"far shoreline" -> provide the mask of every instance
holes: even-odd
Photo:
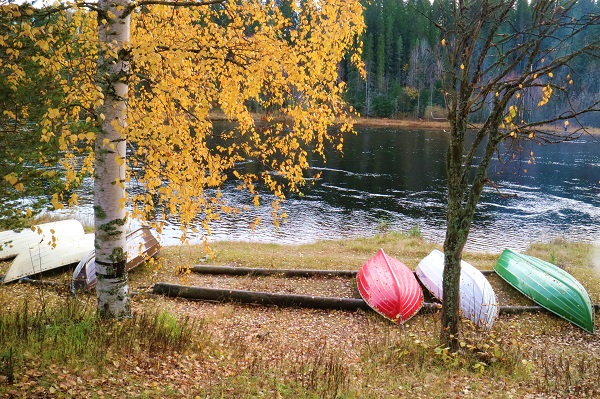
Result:
[[[447,121],[423,120],[417,120],[408,118],[404,119],[374,118],[357,117],[354,120],[354,126],[366,127],[397,128],[403,129],[424,130],[444,130],[449,129],[450,125]]]
[[[446,120],[432,120],[408,118],[377,118],[358,116],[354,116],[352,119],[355,127],[386,128],[391,128],[409,130],[423,130],[446,131],[450,129],[450,123]],[[208,117],[211,121],[230,121],[222,111],[211,111]],[[600,136],[600,128],[595,128],[591,127],[577,132],[581,135],[589,134],[595,136]],[[554,131],[558,133],[564,133],[562,126],[546,126],[546,131]],[[260,121],[264,119],[264,115],[254,113],[252,118],[256,121]],[[566,132],[575,133],[575,129],[571,128]],[[279,118],[275,115],[275,119]]]
[[[402,119],[356,117],[354,117],[354,126],[362,127],[383,128],[394,128],[416,130],[446,130],[450,128],[450,125],[448,121],[427,120],[418,120],[410,118]],[[595,136],[600,136],[600,128],[589,127],[584,130],[579,130],[579,134],[583,135],[587,134]],[[551,131],[555,131],[558,133],[563,133],[563,129],[560,129],[556,126],[547,126],[546,130]],[[574,133],[575,129],[568,129],[568,133]]]
[[[385,128],[393,128],[417,130],[445,130],[450,128],[448,121],[419,120],[411,118],[391,119],[393,118],[374,118],[353,116],[352,119],[354,126],[362,127]],[[232,121],[221,111],[211,111],[209,114],[208,119],[212,121]],[[263,121],[265,116],[259,113],[252,113],[252,116],[255,122]],[[276,121],[288,120],[284,116],[278,115],[271,115]]]

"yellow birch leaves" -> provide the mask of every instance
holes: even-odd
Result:
[[[11,173],[9,174],[4,176],[4,178],[14,189],[18,191],[23,191],[24,187],[23,183],[19,181],[19,179],[15,173]]]
[[[118,127],[129,144],[127,180],[132,182],[130,193],[133,216],[144,217],[158,209],[158,219],[170,213],[179,214],[183,225],[188,224],[200,213],[205,226],[222,211],[231,211],[218,188],[234,174],[253,197],[257,192],[254,187],[260,181],[279,198],[284,198],[286,192],[299,190],[304,182],[304,174],[311,152],[323,154],[328,143],[341,148],[341,137],[328,129],[336,121],[342,125],[341,131],[351,131],[352,122],[342,97],[344,84],[339,82],[337,67],[347,54],[361,69],[359,38],[364,29],[361,4],[356,0],[326,0],[317,2],[292,2],[295,15],[290,20],[271,2],[227,2],[223,6],[173,7],[166,5],[151,5],[131,14],[130,78],[125,125]],[[21,26],[21,34],[33,39],[40,53],[35,59],[43,74],[54,81],[62,94],[59,102],[48,97],[48,110],[41,123],[45,140],[55,140],[66,155],[63,164],[70,179],[80,179],[82,173],[90,173],[94,157],[93,142],[105,116],[102,110],[104,83],[97,73],[98,48],[109,48],[98,40],[97,14],[82,8],[68,17],[62,12],[54,22],[43,27]],[[222,128],[215,128],[210,117],[216,113],[235,123]],[[254,121],[253,109],[261,110],[266,116],[258,123]],[[113,143],[99,143],[102,151],[112,151]],[[62,199],[57,195],[52,202],[58,208]],[[239,167],[243,162],[251,162],[248,167]]]
[[[516,117],[518,108],[514,105],[513,105],[511,106],[510,106],[508,114],[505,116],[504,120],[506,124],[511,124],[514,118]]]
[[[538,107],[540,107],[548,103],[548,102],[552,95],[553,90],[549,83],[542,88],[542,98],[538,103]]]

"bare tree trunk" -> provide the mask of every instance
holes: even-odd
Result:
[[[126,139],[125,133],[127,108],[126,101],[128,93],[129,57],[128,49],[130,37],[130,15],[123,15],[129,4],[129,0],[99,0],[98,26],[99,46],[98,78],[104,89],[104,103],[100,110],[98,117],[102,119],[102,131],[98,134],[95,145],[96,162],[94,192],[95,235],[98,314],[103,319],[115,319],[131,317],[130,299],[128,289],[128,278],[126,268],[126,215],[125,204],[126,200],[125,181]]]
[[[462,256],[464,247],[467,241],[476,208],[487,179],[487,170],[500,139],[497,129],[489,131],[480,131],[475,142],[481,142],[482,138],[488,136],[489,140],[485,147],[485,151],[479,163],[475,176],[469,179],[469,170],[472,164],[470,158],[464,156],[464,140],[466,133],[466,123],[453,123],[451,143],[448,152],[448,200],[446,237],[444,244],[445,264],[443,278],[443,302],[441,318],[442,322],[440,337],[441,342],[450,346],[451,350],[458,350],[457,336],[460,311],[460,277]],[[495,124],[500,124],[498,119]]]
[[[470,2],[453,0],[448,8],[440,7],[441,17],[436,25],[442,33],[443,81],[448,117],[451,126],[451,141],[447,157],[448,188],[447,231],[444,245],[445,267],[443,280],[444,292],[440,338],[442,343],[456,350],[459,316],[460,262],[479,198],[487,179],[487,170],[501,140],[526,140],[536,143],[555,143],[572,139],[572,134],[562,135],[546,130],[543,126],[578,118],[582,115],[599,111],[600,102],[593,100],[586,106],[574,108],[575,103],[569,99],[569,110],[546,118],[532,120],[522,116],[536,108],[534,102],[523,108],[532,93],[537,93],[544,87],[538,108],[547,103],[555,90],[567,95],[570,89],[555,79],[553,74],[563,71],[581,58],[597,51],[600,40],[588,30],[598,26],[600,20],[592,13],[576,18],[569,17],[578,2],[567,2],[558,8],[553,0],[540,0],[535,3],[531,21],[518,28],[511,24],[515,0],[503,2],[483,0],[478,2]],[[480,127],[473,126],[473,141],[465,142],[469,116],[479,114],[489,106],[489,115],[484,117]],[[508,25],[517,30],[511,33],[504,31]],[[519,43],[510,47],[508,43]]]
[[[440,334],[440,342],[451,345],[451,349],[456,349],[457,342],[456,337],[458,330],[460,303],[459,287],[460,277],[460,263],[464,246],[466,242],[470,225],[463,225],[462,205],[465,194],[464,189],[463,162],[464,138],[466,131],[466,120],[456,117],[456,110],[448,116],[451,122],[451,141],[448,149],[447,160],[448,188],[447,213],[447,225],[444,245],[445,263],[443,277],[442,324]]]
[[[461,270],[460,263],[462,258],[462,254],[468,233],[468,226],[462,226],[460,215],[457,215],[453,212],[447,211],[447,228],[444,249],[445,263],[443,277],[442,324],[440,341],[450,345],[453,350],[458,349],[456,348],[460,308],[460,274]]]

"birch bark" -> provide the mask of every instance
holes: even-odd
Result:
[[[104,102],[97,116],[102,119],[102,130],[98,135],[95,143],[94,210],[96,263],[98,310],[99,317],[106,319],[117,319],[131,317],[130,300],[128,290],[128,278],[126,268],[126,192],[125,188],[126,128],[129,64],[130,16],[126,11],[129,0],[100,0],[98,18],[99,55],[98,68],[98,78],[102,85],[104,93]]]

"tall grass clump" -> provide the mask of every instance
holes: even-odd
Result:
[[[380,234],[384,234],[388,233],[391,229],[392,228],[392,224],[389,218],[385,216],[379,218],[376,229],[379,235]]]
[[[102,321],[96,317],[95,312],[77,300],[69,297],[52,306],[32,306],[26,299],[15,309],[0,313],[0,374],[8,374],[5,369],[16,366],[25,358],[35,357],[41,361],[67,363],[74,361],[83,361],[87,364],[100,364],[108,353],[155,353],[163,351],[182,352],[190,348],[194,337],[203,335],[201,323],[186,318],[182,320],[167,312],[143,312],[135,313],[132,319],[119,321]]]
[[[417,238],[423,238],[422,233],[419,226],[417,225],[415,225],[409,229],[406,233],[407,236]]]
[[[229,331],[222,349],[227,355],[226,360],[228,368],[237,370],[234,375],[223,375],[220,386],[210,386],[202,393],[202,397],[221,397],[231,392],[236,392],[236,398],[279,397],[302,399],[330,399],[353,398],[352,376],[354,371],[347,361],[347,354],[337,348],[333,348],[324,340],[313,345],[291,348],[284,343],[264,346],[266,337],[254,336],[249,338],[244,331]]]
[[[458,338],[459,350],[453,353],[448,347],[440,346],[436,335],[428,332],[431,328],[411,332],[405,331],[400,333],[389,327],[377,334],[373,334],[365,343],[361,355],[366,364],[371,364],[375,367],[371,374],[376,378],[381,368],[392,370],[394,375],[410,378],[427,373],[443,374],[455,372],[461,370],[468,373],[477,374],[487,374],[525,379],[529,377],[530,363],[524,360],[524,351],[517,341],[499,338],[491,332],[478,329],[470,323],[465,323]]]
[[[306,392],[319,392],[321,398],[336,398],[348,389],[350,381],[350,371],[348,367],[344,362],[344,355],[338,351],[328,349],[326,345],[322,343],[322,346],[315,347],[301,352],[298,357],[291,362],[291,369],[289,375],[294,376],[293,381],[301,386]]]
[[[537,351],[532,355],[537,358],[538,370],[535,380],[538,390],[549,395],[558,393],[567,397],[600,397],[600,382],[597,378],[600,373],[600,359],[597,355],[589,353],[589,356],[583,356],[570,354],[563,351],[559,353],[545,353]]]

